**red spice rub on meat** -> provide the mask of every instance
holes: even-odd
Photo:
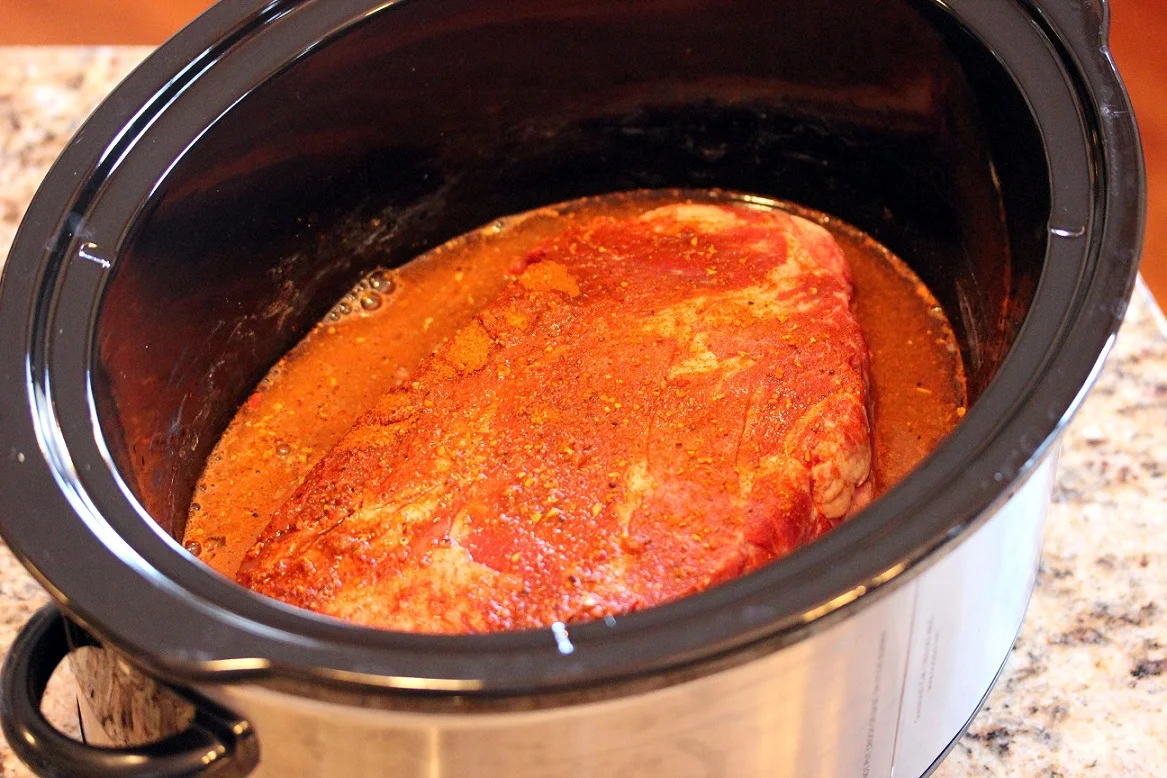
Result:
[[[758,567],[815,538],[864,506],[873,495],[866,345],[850,310],[850,273],[835,240],[819,226],[781,212],[732,205],[676,204],[629,218],[596,217],[553,237],[521,261],[513,284],[421,367],[411,386],[386,394],[312,471],[249,552],[237,579],[260,593],[352,622],[405,631],[457,633],[529,628],[633,611],[693,593]]]

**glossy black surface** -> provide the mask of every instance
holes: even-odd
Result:
[[[94,115],[48,177],[20,230],[0,289],[0,407],[6,456],[0,459],[4,538],[78,621],[164,677],[219,679],[257,674],[279,683],[325,680],[424,692],[508,695],[620,682],[665,683],[661,670],[698,672],[770,651],[844,614],[845,609],[803,624],[802,616],[859,585],[871,590],[849,607],[860,607],[939,557],[1021,483],[1069,416],[1117,328],[1134,278],[1142,227],[1142,162],[1126,98],[1101,45],[1102,16],[1094,5],[1051,4],[1052,19],[1029,3],[909,0],[878,3],[673,0],[556,3],[400,2],[363,16],[374,4],[352,0],[265,3],[226,0],[153,55]],[[942,299],[960,330],[978,399],[956,434],[907,481],[851,523],[786,560],[696,597],[604,624],[572,627],[573,654],[561,655],[550,632],[443,638],[375,632],[322,619],[248,593],[197,564],[173,540],[203,460],[236,407],[267,368],[366,267],[399,261],[496,216],[575,196],[640,186],[718,186],[800,201],[865,228],[909,261]]]
[[[865,26],[853,25],[851,3],[687,1],[486,4],[463,2],[407,3],[383,13],[269,79],[214,124],[170,169],[119,249],[99,318],[96,399],[113,457],[150,513],[178,538],[198,471],[231,415],[275,358],[293,344],[359,276],[377,266],[391,266],[500,216],[590,194],[650,187],[719,187],[799,202],[854,223],[904,256],[945,303],[962,334],[974,396],[987,384],[1031,299],[1046,241],[1047,178],[1036,128],[1016,92],[1001,87],[1007,76],[954,29],[946,36],[964,52],[959,65],[943,36],[906,4],[882,3],[868,10]],[[993,165],[1016,206],[1009,210],[1017,260],[1013,264]],[[173,144],[163,158],[182,153],[186,132],[159,138]],[[182,127],[197,126],[198,115],[171,119]]]

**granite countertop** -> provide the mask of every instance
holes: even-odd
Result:
[[[1141,283],[1107,367],[1068,431],[1048,522],[1044,560],[1026,622],[1001,678],[980,715],[934,775],[938,778],[1013,776],[1029,778],[1136,778],[1163,775],[1167,760],[1167,322]],[[20,219],[39,182],[65,143],[100,99],[150,51],[144,48],[0,48],[0,259],[6,256]],[[18,628],[48,597],[0,545],[0,651],[6,650]],[[46,704],[52,718],[68,728],[73,711],[66,678],[56,678]],[[29,775],[4,745],[0,747],[0,777]]]

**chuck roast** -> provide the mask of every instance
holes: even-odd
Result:
[[[676,599],[754,569],[817,537],[863,507],[873,496],[867,348],[851,310],[851,275],[839,247],[824,228],[785,213],[738,205],[674,204],[626,218],[596,217],[575,224],[522,258],[506,291],[422,365],[411,384],[386,394],[312,470],[248,553],[237,580],[262,594],[355,623],[405,631],[459,633],[530,628],[624,613]]]

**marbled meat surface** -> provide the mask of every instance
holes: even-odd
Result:
[[[515,282],[421,366],[412,383],[384,395],[310,473],[247,554],[237,580],[262,594],[355,623],[405,631],[459,633],[531,628],[633,611],[688,595],[760,566],[819,536],[863,507],[874,494],[867,350],[850,306],[851,276],[838,246],[826,230],[796,216],[739,205],[673,204],[627,218],[599,217],[578,224],[539,246],[515,266]]]

